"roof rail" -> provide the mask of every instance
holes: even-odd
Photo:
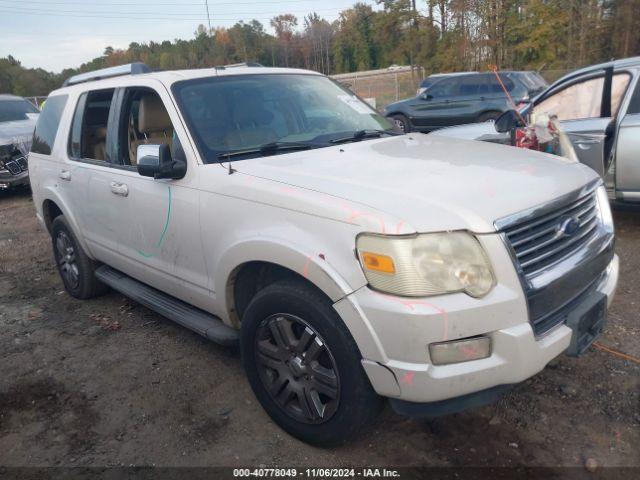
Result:
[[[248,67],[263,67],[263,65],[259,63],[255,62],[241,62],[243,63],[228,64],[226,65],[216,66],[213,68],[223,70],[227,68]]]
[[[63,83],[63,87],[91,81],[92,81],[126,75],[133,75],[145,73],[149,73],[152,71],[146,64],[139,62],[106,68],[84,73],[75,75],[69,78]]]

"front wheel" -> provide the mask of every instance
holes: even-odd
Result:
[[[308,443],[325,447],[339,445],[352,438],[376,417],[382,401],[373,390],[360,363],[361,358],[354,340],[328,299],[324,295],[302,281],[286,280],[269,285],[256,295],[243,314],[241,344],[244,367],[253,391],[265,410],[280,427],[294,436]]]
[[[411,123],[405,115],[399,114],[394,114],[389,117],[392,121],[397,129],[403,133],[407,133],[411,132]]]

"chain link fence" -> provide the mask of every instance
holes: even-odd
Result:
[[[408,67],[390,67],[389,69],[375,70],[333,75],[332,78],[348,88],[361,97],[366,99],[373,106],[381,110],[387,105],[396,101],[415,96],[419,85],[424,76],[424,69],[420,67]]]

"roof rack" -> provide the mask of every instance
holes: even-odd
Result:
[[[152,71],[146,64],[139,62],[129,64],[106,68],[75,75],[69,78],[63,83],[63,87],[91,81],[92,81],[126,75],[135,75],[145,73],[149,73]]]
[[[230,64],[226,65],[216,66],[213,68],[223,70],[228,68],[247,67],[263,67],[263,65],[259,63],[255,62],[244,62],[240,63]]]

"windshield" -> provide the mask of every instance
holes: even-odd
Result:
[[[256,155],[255,149],[273,144],[304,144],[314,149],[335,144],[335,140],[354,135],[353,139],[359,141],[366,137],[354,134],[365,131],[392,131],[393,127],[387,120],[349,91],[323,76],[299,74],[251,74],[253,75],[210,77],[178,82],[171,87],[203,159],[207,163],[219,162],[225,153],[235,153],[233,160],[241,159],[246,150],[245,158]],[[289,153],[290,149],[267,148],[257,153],[266,154]]]
[[[28,101],[21,99],[12,99],[10,100],[0,100],[0,123],[4,122],[24,120],[28,119],[27,113],[39,113],[38,109]]]

